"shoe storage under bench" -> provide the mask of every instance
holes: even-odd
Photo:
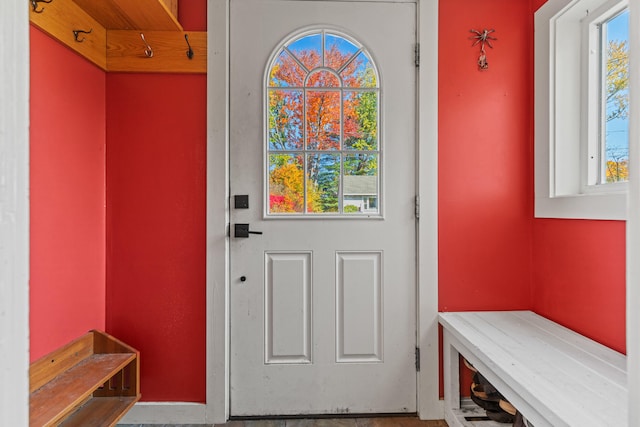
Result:
[[[582,427],[627,426],[628,402],[626,364],[626,359],[624,355],[534,313],[529,311],[505,311],[501,312],[451,312],[438,314],[443,330],[443,343],[445,395],[445,418],[450,426],[472,426],[465,419],[465,411],[460,408],[460,388],[459,371],[460,355],[467,359],[535,427]]]

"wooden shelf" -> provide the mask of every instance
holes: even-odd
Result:
[[[177,19],[177,0],[55,0],[50,3],[38,3],[37,12],[30,8],[30,22],[37,27],[107,72],[207,73],[207,32],[185,32]],[[146,46],[140,35],[145,34],[145,39],[154,52],[152,58],[145,55]],[[185,35],[187,35],[193,54],[190,59],[186,54],[188,47]]]
[[[30,368],[30,426],[70,425],[87,426],[113,426],[140,397],[139,388],[139,352],[111,336],[99,331],[92,331],[87,334],[33,363]]]
[[[177,19],[177,1],[153,0],[72,0],[81,8],[107,29],[130,30],[147,30],[182,31],[183,29]]]
[[[122,418],[122,414],[126,413],[135,403],[137,399],[133,397],[103,397],[91,399],[60,425],[62,427],[95,427],[115,424]]]

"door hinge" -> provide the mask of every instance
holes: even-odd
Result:
[[[414,62],[416,67],[419,67],[420,65],[420,44],[418,43],[416,43],[414,49]]]
[[[420,372],[420,349],[421,348],[417,347],[415,349],[415,363],[416,371],[419,372]]]
[[[419,219],[420,217],[420,198],[419,196],[415,196],[415,215],[416,219]]]

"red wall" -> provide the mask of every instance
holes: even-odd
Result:
[[[105,73],[33,27],[30,30],[31,45],[30,146],[30,222],[30,356],[32,361],[92,329],[104,329],[105,321]]]
[[[439,257],[439,307],[441,311],[523,309],[531,308],[533,187],[532,162],[532,16],[528,2],[508,0],[446,0],[439,3]],[[478,71],[479,46],[472,47],[471,29],[481,30],[495,28],[493,49],[486,47],[489,70]]]
[[[177,401],[206,402],[206,85],[206,75],[136,74],[110,74],[107,81],[107,330],[141,351],[141,390],[144,401]],[[179,19],[186,31],[206,31],[206,0],[190,0],[179,3]]]
[[[187,401],[204,402],[206,397],[206,264],[206,75],[107,74],[107,330],[141,351],[141,384],[143,399],[147,401]]]
[[[534,223],[534,311],[621,352],[626,351],[625,336],[625,223],[621,221],[600,221],[537,219]]]

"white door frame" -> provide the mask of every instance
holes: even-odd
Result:
[[[29,28],[28,8],[24,2],[12,2],[4,3],[0,23],[0,82],[3,98],[0,102],[0,376],[3,380],[0,386],[0,425],[28,425],[29,385],[29,195]]]
[[[207,422],[221,423],[227,420],[229,413],[229,278],[228,270],[229,248],[229,67],[229,22],[230,0],[208,0],[208,100],[207,165],[207,395],[206,416]],[[418,38],[423,52],[429,53],[428,63],[417,69],[417,133],[418,143],[416,161],[417,189],[420,202],[420,217],[417,228],[417,275],[418,279],[417,320],[419,343],[421,350],[421,370],[418,376],[418,411],[422,419],[440,419],[444,416],[439,399],[437,297],[438,276],[437,215],[437,113],[438,99],[437,94],[438,0],[416,0],[418,7]]]
[[[637,262],[640,252],[640,164],[637,160],[640,154],[640,88],[640,57],[631,55],[630,60],[629,75],[630,81],[630,127],[629,144],[630,158],[629,194],[627,199],[628,209],[626,229],[626,340],[628,377],[627,382],[629,390],[628,400],[629,404],[629,426],[636,426],[640,421],[640,409],[637,404],[640,394],[640,329],[639,325],[640,317],[639,307],[640,293],[640,267]],[[629,27],[637,29],[630,32],[630,49],[637,52],[640,47],[640,33],[636,30],[640,27],[640,5],[637,1],[629,3],[630,15]]]

